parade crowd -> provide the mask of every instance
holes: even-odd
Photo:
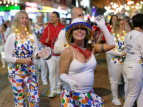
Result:
[[[43,85],[48,85],[47,75],[49,72],[50,93],[48,97],[53,99],[58,94],[60,94],[61,99],[61,107],[104,107],[104,100],[94,92],[93,88],[94,80],[94,70],[98,62],[96,61],[95,54],[103,53],[106,52],[106,57],[108,68],[108,73],[111,86],[112,96],[112,103],[115,105],[122,105],[118,97],[118,85],[122,83],[121,75],[123,76],[124,84],[124,90],[125,94],[123,107],[133,107],[136,100],[137,104],[137,107],[143,107],[143,74],[142,70],[143,48],[143,32],[142,34],[143,26],[143,14],[138,13],[132,17],[132,24],[130,18],[126,16],[124,19],[119,19],[117,15],[112,15],[109,23],[105,22],[104,16],[97,16],[92,24],[89,19],[86,22],[84,19],[84,14],[82,9],[78,7],[74,7],[71,12],[71,21],[67,26],[66,19],[60,17],[59,13],[55,11],[50,14],[50,18],[49,23],[45,24],[43,20],[44,14],[40,11],[36,16],[37,22],[33,24],[25,11],[21,11],[17,12],[12,21],[3,22],[0,28],[0,55],[2,64],[2,68],[8,67],[8,80],[14,95],[15,107],[27,107],[25,98],[24,93],[24,87],[26,87],[29,103],[29,107],[39,107],[39,103],[40,99],[39,95],[38,84],[40,77]],[[50,53],[46,53],[48,57],[51,53],[51,57],[47,59],[43,59],[43,51],[50,48]]]

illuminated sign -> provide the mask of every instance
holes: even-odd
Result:
[[[5,11],[16,10],[20,10],[20,5],[17,6],[11,5],[7,7],[5,6],[0,6],[0,11]]]
[[[53,10],[53,8],[52,7],[42,6],[42,12],[52,12]]]
[[[0,16],[4,16],[4,12],[0,12]]]
[[[31,2],[26,2],[26,6],[33,7],[37,7],[37,3]]]
[[[38,12],[38,8],[34,7],[26,7],[25,10],[27,13],[34,12]]]
[[[58,9],[52,8],[53,7],[42,6],[42,8],[41,12],[49,12],[58,11],[56,12],[67,14],[67,11]]]
[[[20,11],[21,10],[10,10],[10,14],[11,16],[15,16],[16,13]]]
[[[38,7],[37,3],[31,2],[26,2],[26,6],[25,10],[27,13],[31,13],[38,12],[38,8],[37,5]]]

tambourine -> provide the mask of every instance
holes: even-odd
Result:
[[[51,58],[53,54],[53,53],[50,47],[45,47],[42,51],[42,53],[41,58],[45,60],[47,60]]]

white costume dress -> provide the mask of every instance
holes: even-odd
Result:
[[[115,48],[107,52],[107,54],[110,54],[110,64],[112,79],[111,87],[113,98],[114,99],[118,99],[118,82],[122,72],[124,78],[125,84],[124,88],[125,92],[125,99],[126,97],[128,92],[128,88],[127,79],[123,72],[123,67],[124,57],[121,56],[122,51],[123,53],[124,47],[124,37],[114,35],[115,44]]]
[[[137,99],[137,107],[143,107],[143,76],[142,67],[143,51],[143,33],[135,30],[134,30],[130,32],[129,32],[125,38],[125,50],[127,54],[126,53],[126,57],[123,67],[124,73],[127,77],[128,81],[129,92],[126,99],[123,107],[131,107],[133,106],[136,99]]]

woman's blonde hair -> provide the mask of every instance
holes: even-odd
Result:
[[[120,21],[124,20],[122,19],[118,19],[118,20],[114,22],[113,27],[113,32],[111,33],[118,34],[119,34],[120,28]]]
[[[23,14],[26,14],[28,18],[28,22],[27,29],[25,29],[28,33],[32,34],[34,32],[32,32],[30,23],[28,15],[25,11],[22,10],[22,11],[17,12],[13,19],[12,23],[11,32],[11,33],[15,32],[16,34],[19,30],[20,32],[21,27],[20,29],[20,19]]]

